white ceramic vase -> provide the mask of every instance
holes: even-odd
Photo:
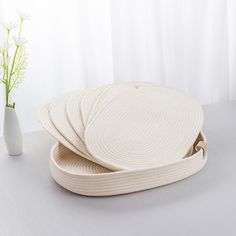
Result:
[[[9,155],[14,156],[22,154],[23,146],[23,141],[22,134],[20,126],[15,109],[7,107],[5,107],[4,126],[4,138],[7,150]]]

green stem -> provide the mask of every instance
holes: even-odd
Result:
[[[3,79],[5,79],[6,74],[5,61],[5,52],[3,52],[2,56],[3,60],[3,62],[4,68],[3,66],[4,70]]]
[[[9,105],[9,81],[8,66],[6,62],[7,62],[9,55],[7,50],[6,56],[5,54],[4,57],[4,62],[5,66],[4,71],[4,77],[6,74],[5,85],[5,89],[6,103],[7,108]],[[10,31],[8,30],[7,30],[7,45],[9,42]]]
[[[22,48],[21,48],[18,60],[16,63],[16,67],[14,71],[13,70],[12,75],[14,75],[14,74],[18,69],[20,65],[21,57],[22,59],[23,50],[24,50],[22,45]]]
[[[9,105],[9,91],[8,86],[8,82],[7,80],[5,85],[6,91],[5,90],[6,95],[6,107],[10,106]]]
[[[9,100],[9,96],[11,89],[10,91],[11,84],[11,80],[12,74],[15,64],[17,54],[19,47],[20,46],[16,46],[16,49],[14,54],[13,61],[12,63],[10,73],[8,78],[8,68],[7,71],[7,77],[8,79],[6,85],[6,106],[9,106],[8,102]]]
[[[16,49],[14,55],[12,64],[10,72],[9,82],[11,79],[11,78],[15,64],[17,54],[19,47],[17,44]]]
[[[7,56],[4,52],[3,54],[4,70],[5,86],[5,90],[6,102],[6,106],[10,105],[9,104],[9,87],[8,72],[8,66],[6,64]],[[6,75],[6,79],[5,77]]]

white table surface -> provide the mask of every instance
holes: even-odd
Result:
[[[89,235],[93,236],[100,235],[106,236],[125,235],[131,235],[189,236],[236,236],[236,156],[235,152],[236,146],[236,102],[215,105],[205,106],[205,123],[204,130],[207,136],[209,144],[209,159],[205,168],[197,174],[189,178],[174,184],[142,192],[112,197],[86,197],[74,194],[64,189],[54,182],[50,175],[48,163],[50,148],[55,141],[45,132],[28,133],[24,137],[24,153],[21,157],[10,158],[6,155],[2,138],[0,142],[0,236],[67,236],[76,235],[83,236]]]

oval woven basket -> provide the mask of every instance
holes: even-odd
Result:
[[[190,176],[201,170],[207,161],[207,144],[204,135],[200,133],[193,146],[193,154],[175,162],[153,168],[134,170],[117,171],[113,172],[94,163],[84,158],[78,158],[78,156],[60,143],[56,143],[52,148],[50,162],[50,169],[52,176],[56,182],[69,191],[79,194],[89,196],[105,196],[116,195],[140,191],[157,187],[172,183],[181,180]]]

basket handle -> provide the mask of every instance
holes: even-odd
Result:
[[[208,151],[208,144],[207,143],[203,141],[199,141],[195,148],[196,151],[200,151],[202,148],[203,152],[203,157],[205,157]]]

